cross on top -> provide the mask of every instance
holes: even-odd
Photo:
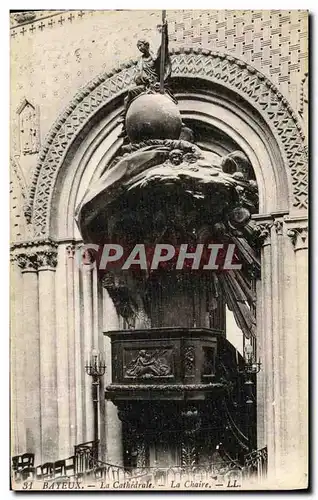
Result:
[[[65,19],[61,16],[59,20],[58,21],[61,25],[62,27],[63,23],[64,21],[65,23]]]
[[[72,21],[75,17],[71,12],[70,15],[68,18],[72,24]]]
[[[55,21],[53,21],[52,18],[48,24],[52,29],[53,25],[54,23],[55,25]]]
[[[24,36],[24,35],[27,31],[23,25],[23,27],[21,31],[20,29],[20,33]]]
[[[28,29],[33,33],[34,30],[36,30],[36,27],[33,25]]]
[[[45,25],[41,20],[41,24],[37,27],[42,31],[44,30],[42,29],[46,26]]]

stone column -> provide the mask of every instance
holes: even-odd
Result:
[[[258,216],[257,224],[259,231],[259,237],[262,242],[261,265],[261,295],[258,299],[258,306],[261,310],[258,316],[262,318],[262,323],[257,326],[258,343],[257,348],[257,354],[261,359],[262,365],[260,373],[257,376],[257,421],[262,427],[263,434],[265,438],[263,445],[266,444],[268,449],[268,463],[269,477],[275,470],[275,450],[274,409],[273,405],[274,399],[273,366],[272,320],[272,261],[271,234],[273,222],[271,217]]]
[[[70,445],[70,413],[69,390],[69,359],[68,340],[69,336],[68,327],[68,318],[69,314],[67,289],[68,291],[68,278],[66,264],[66,244],[60,244],[58,248],[58,261],[55,274],[56,285],[55,290],[56,314],[56,352],[57,394],[58,416],[58,458],[70,456],[72,451]]]
[[[76,350],[75,337],[75,332],[74,309],[75,305],[74,294],[74,266],[75,248],[74,244],[66,245],[66,263],[67,285],[67,310],[68,336],[67,340],[68,346],[68,377],[69,409],[69,417],[70,421],[69,434],[70,445],[71,449],[77,444],[76,427],[77,402],[76,397],[76,379],[75,375],[76,369],[75,348]]]
[[[56,248],[49,246],[47,248],[39,250],[37,254],[39,266],[38,268],[39,276],[39,310],[40,334],[40,349],[41,401],[41,417],[42,461],[45,462],[58,460],[58,415],[57,392],[56,328],[55,291],[55,270],[57,263],[57,253]]]
[[[296,288],[294,291],[296,297],[295,322],[294,332],[295,338],[295,349],[294,356],[296,356],[298,361],[297,366],[298,370],[294,372],[293,379],[293,387],[295,396],[297,399],[298,421],[299,425],[298,432],[299,439],[298,444],[298,465],[297,469],[299,481],[305,483],[308,472],[308,311],[308,223],[307,218],[287,218],[286,223],[288,228],[287,233],[291,240],[295,254]]]
[[[296,318],[297,314],[296,281],[296,274],[295,257],[291,242],[287,235],[287,229],[284,221],[283,227],[282,246],[283,248],[282,253],[283,275],[281,279],[282,290],[280,300],[282,311],[283,320],[282,329],[280,338],[281,342],[281,353],[283,366],[281,380],[281,396],[283,437],[282,444],[282,466],[285,474],[289,474],[292,466],[298,462],[299,432],[299,421],[298,398],[296,375],[298,371],[297,332]]]
[[[37,266],[38,266],[37,257],[32,244],[21,245],[17,252],[17,261],[22,271],[23,279],[22,277],[23,284],[21,292],[23,299],[23,320],[21,338],[21,342],[17,346],[17,351],[23,372],[24,382],[19,389],[18,399],[24,406],[24,417],[25,439],[25,452],[35,453],[35,463],[41,463],[42,459],[41,452],[41,414],[40,391],[40,342],[39,313],[38,309],[39,305]]]
[[[23,357],[23,353],[25,348],[23,312],[23,277],[16,261],[16,256],[12,255],[11,260],[10,283],[10,296],[11,314],[10,329],[11,333],[10,344],[11,348],[10,350],[11,368],[10,372],[11,390],[11,450],[12,456],[22,454],[26,452],[25,417],[25,406],[24,402],[25,396],[25,379]]]
[[[257,425],[257,446],[259,450],[267,445],[267,441],[265,431],[265,376],[263,372],[263,365],[261,370],[257,376],[256,381],[256,385],[257,405],[256,409],[257,413],[256,421]],[[264,338],[263,327],[262,329],[264,311],[262,305],[262,284],[261,280],[257,280],[256,285],[256,295],[257,299],[256,306],[256,322],[257,326],[256,351],[257,358],[263,360],[264,350]]]
[[[122,424],[118,416],[117,407],[110,401],[106,401],[106,457],[108,462],[114,464],[123,465],[123,447]],[[103,304],[104,322],[103,331],[119,330],[119,319],[114,305],[106,289],[103,289]],[[110,384],[111,382],[111,343],[109,337],[105,336],[105,346],[106,364],[105,385]]]

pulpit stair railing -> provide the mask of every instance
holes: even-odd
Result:
[[[224,483],[234,478],[239,482],[245,479],[254,478],[258,481],[262,481],[266,477],[267,467],[267,447],[253,451],[245,456],[244,465],[235,464],[231,461],[223,461],[218,463],[201,466],[185,466],[128,468],[104,462],[95,458],[97,442],[87,442],[74,447],[74,455],[65,459],[34,466],[34,454],[26,453],[12,458],[12,464],[13,478],[15,482],[31,481],[63,481],[86,480],[101,481],[112,484],[116,481],[120,482],[136,480],[140,482],[151,482],[158,487],[173,483],[184,483],[188,481],[197,482],[220,482],[220,478]]]

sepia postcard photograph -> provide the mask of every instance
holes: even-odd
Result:
[[[11,491],[191,492],[305,490],[309,487],[308,364],[308,10],[288,10],[108,9],[100,10],[13,10],[7,12],[10,36],[10,482]]]

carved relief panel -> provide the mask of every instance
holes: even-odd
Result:
[[[124,377],[127,378],[140,379],[138,378],[147,379],[164,378],[173,376],[173,353],[172,349],[142,349],[138,350],[132,349],[124,349]]]
[[[17,111],[18,116],[19,130],[19,135],[20,153],[24,155],[30,154],[34,154],[38,152],[40,147],[39,122],[39,110],[37,106],[33,106],[30,102],[24,99]]]

